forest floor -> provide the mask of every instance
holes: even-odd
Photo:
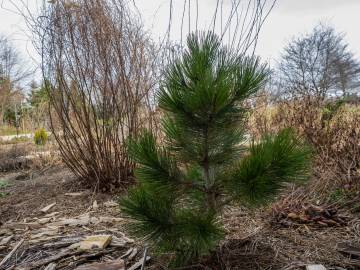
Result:
[[[36,269],[74,269],[82,264],[98,261],[104,262],[122,258],[129,269],[137,269],[136,265],[140,267],[143,256],[144,246],[140,242],[131,240],[126,232],[126,220],[121,216],[116,203],[118,195],[101,194],[81,189],[70,172],[62,165],[55,165],[46,169],[28,171],[24,170],[0,173],[0,269]],[[360,269],[360,219],[344,210],[343,215],[347,217],[347,223],[337,226],[319,226],[319,224],[291,224],[287,226],[274,223],[269,208],[251,212],[245,209],[233,206],[228,209],[222,218],[228,235],[215,252],[198,264],[188,269],[241,269],[245,270],[260,269],[304,269],[307,264],[322,264],[328,269]],[[112,235],[112,243],[102,252],[88,251],[84,253],[69,250],[66,246],[73,245],[90,235]],[[164,259],[153,255],[150,248],[148,254],[151,258],[144,269],[165,269]],[[14,251],[11,257],[1,267],[1,262],[14,248],[20,242],[21,247]],[[55,257],[59,253],[65,252],[63,257]],[[352,252],[344,252],[344,246]]]

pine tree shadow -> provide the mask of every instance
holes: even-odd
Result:
[[[246,270],[269,269],[280,269],[284,266],[284,262],[281,262],[280,259],[275,256],[275,251],[267,244],[256,241],[240,239],[230,239],[226,241],[201,264],[205,266],[205,268],[193,268],[196,269],[217,269],[226,270],[230,269],[235,270]]]

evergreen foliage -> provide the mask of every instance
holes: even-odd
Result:
[[[307,178],[311,151],[291,130],[284,130],[276,135],[268,135],[258,142],[253,141],[250,147],[246,147],[245,137],[246,109],[243,102],[264,85],[268,72],[266,66],[260,64],[257,58],[241,56],[222,46],[218,36],[210,33],[193,33],[188,37],[186,50],[181,57],[168,67],[158,97],[159,106],[165,113],[163,124],[165,139],[163,146],[157,145],[155,137],[146,130],[139,139],[130,141],[128,145],[129,154],[138,165],[135,172],[138,183],[120,203],[122,211],[133,220],[130,227],[137,236],[146,238],[159,252],[172,252],[175,256],[174,265],[183,265],[214,249],[224,233],[220,219],[223,208],[234,200],[251,206],[264,203],[274,198],[277,192],[288,182],[301,182]]]

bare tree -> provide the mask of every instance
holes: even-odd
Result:
[[[352,89],[360,80],[360,63],[349,49],[343,34],[339,34],[331,27],[320,24],[313,29],[312,33],[302,36],[293,40],[287,45],[280,61],[278,71],[282,84],[287,95],[297,96],[310,95],[323,99],[332,91],[342,90],[344,93]]]
[[[0,36],[0,122],[2,122],[4,113],[7,108],[12,105],[14,100],[19,100],[14,96],[18,97],[21,91],[20,84],[25,80],[31,75],[31,70],[24,65],[24,61],[21,57],[19,53],[11,43],[5,36]]]

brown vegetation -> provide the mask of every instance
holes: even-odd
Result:
[[[41,50],[43,57],[45,84],[53,108],[51,115],[52,131],[59,145],[59,149],[65,163],[87,186],[102,190],[111,190],[128,185],[132,181],[131,176],[133,164],[127,157],[125,143],[127,139],[137,135],[140,129],[146,127],[154,128],[152,119],[153,111],[153,91],[156,81],[156,69],[154,60],[155,48],[148,36],[142,29],[140,22],[122,0],[100,1],[90,0],[70,4],[66,1],[57,1],[45,10],[37,30],[41,32]]]

